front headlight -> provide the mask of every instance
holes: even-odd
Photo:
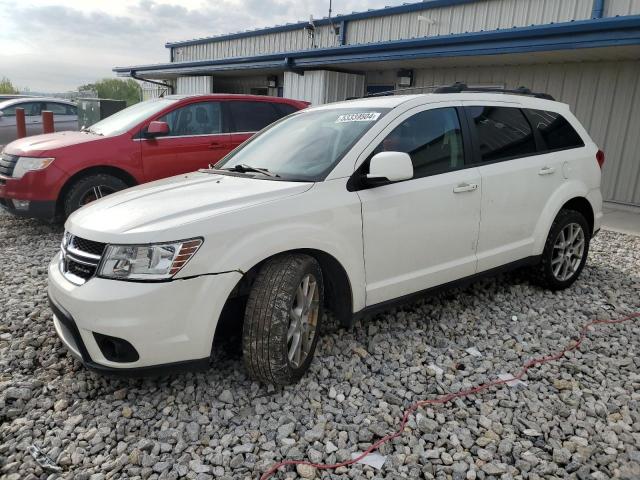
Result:
[[[19,157],[13,171],[13,177],[18,179],[22,177],[26,172],[37,170],[41,170],[49,166],[54,160],[54,158],[26,157]]]
[[[105,278],[124,280],[164,280],[169,279],[179,272],[181,268],[185,265],[196,252],[202,244],[202,239],[192,239],[178,242],[150,245],[109,245],[105,250],[98,275]]]

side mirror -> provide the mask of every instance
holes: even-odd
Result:
[[[407,153],[399,152],[380,152],[372,157],[370,161],[369,172],[366,177],[368,183],[373,185],[406,180],[413,178],[413,165],[410,157]]]
[[[170,132],[169,127],[167,123],[162,121],[152,121],[147,128],[146,133],[147,137],[154,137],[166,135]]]

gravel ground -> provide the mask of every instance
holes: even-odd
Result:
[[[568,291],[552,294],[530,284],[522,274],[516,273],[482,282],[358,322],[350,332],[329,323],[309,373],[298,385],[277,390],[254,383],[245,376],[236,344],[220,350],[210,371],[158,379],[118,380],[88,372],[68,355],[55,335],[46,299],[46,265],[58,248],[62,229],[0,214],[0,466],[0,475],[8,480],[42,478],[106,479],[115,478],[256,478],[276,460],[305,458],[318,462],[342,461],[396,428],[403,409],[413,401],[464,388],[516,369],[527,359],[557,350],[589,319],[640,310],[640,237],[603,232],[595,239],[587,266],[580,280]],[[360,464],[330,472],[300,468],[278,473],[277,478],[432,478],[445,479],[519,478],[640,479],[640,320],[624,324],[598,327],[579,351],[567,355],[565,362],[545,365],[530,372],[523,385],[498,388],[436,408],[419,410],[406,427],[405,435],[382,448],[387,460],[380,471]],[[43,471],[26,451],[35,444],[63,469],[58,475]],[[615,313],[602,307],[615,306]]]

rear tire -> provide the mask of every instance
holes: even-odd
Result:
[[[75,181],[68,191],[64,199],[64,214],[66,218],[81,207],[93,201],[115,192],[125,189],[129,187],[123,180],[114,176],[107,174],[90,174]]]
[[[250,293],[247,303],[243,328],[243,355],[246,368],[251,377],[266,383],[285,385],[297,382],[304,374],[311,363],[317,343],[323,315],[324,292],[321,268],[315,258],[302,254],[282,254],[267,260],[260,270]]]
[[[565,289],[572,285],[578,277],[584,267],[588,254],[591,235],[587,221],[583,215],[577,211],[565,209],[559,212],[551,226],[545,245],[540,263],[534,271],[534,278],[541,286],[555,291]]]

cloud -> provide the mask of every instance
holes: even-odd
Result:
[[[97,7],[86,1],[73,6],[58,4],[29,4],[0,0],[0,17],[4,18],[0,39],[3,49],[0,53],[1,75],[7,75],[16,85],[39,91],[73,90],[80,85],[111,74],[111,68],[117,66],[163,62],[168,61],[168,52],[164,47],[165,42],[229,33],[307,19],[310,13],[317,18],[327,15],[328,2],[321,0],[212,0],[202,2],[170,0],[140,0],[120,4],[116,12]],[[386,3],[398,4],[402,1],[358,1],[348,0],[340,3],[338,11],[345,13],[382,6]],[[94,0],[101,6],[108,5],[105,1]]]

